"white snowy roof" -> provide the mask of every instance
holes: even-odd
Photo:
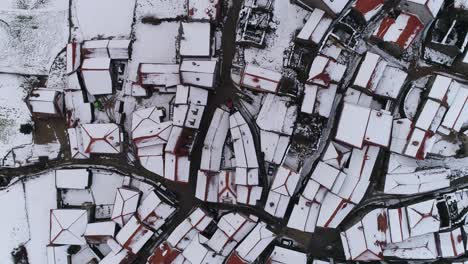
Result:
[[[449,109],[446,114],[443,120],[442,125],[443,126],[454,131],[459,132],[462,126],[467,122],[468,118],[468,89],[464,88],[460,88],[454,100],[451,104]]]
[[[290,137],[282,135],[276,133],[263,130],[260,130],[260,138],[261,150],[264,154],[264,160],[276,164],[281,164],[289,146]]]
[[[174,230],[167,239],[167,242],[173,247],[181,248],[177,245],[180,243],[182,244],[181,240],[195,230],[195,232],[200,232],[204,230],[211,222],[212,218],[205,213],[202,209],[196,208],[190,215],[190,216],[186,219],[178,226]]]
[[[313,179],[328,189],[332,188],[334,183],[340,172],[339,170],[329,165],[324,162],[320,161],[313,172],[311,176],[311,179]]]
[[[353,85],[355,85],[362,88],[368,88],[369,85],[373,76],[375,69],[381,59],[381,57],[377,54],[371,52],[367,52],[361,64],[353,83]]]
[[[410,173],[390,173],[386,175],[384,192],[392,194],[407,194],[407,195],[432,191],[438,189],[445,188],[450,186],[450,182],[449,178],[450,174],[450,170],[442,168],[440,169],[423,170],[419,171]]]
[[[229,129],[229,112],[226,111],[220,108],[217,108],[214,114],[204,141],[204,145],[202,151],[202,157],[201,162],[200,169],[210,171],[219,171],[220,167],[223,148]]]
[[[263,222],[259,222],[251,232],[239,245],[236,249],[237,254],[244,260],[250,262],[254,262],[258,257],[275,238],[275,234],[267,229],[267,225]]]
[[[440,220],[435,199],[426,201],[411,205],[407,207],[407,211],[409,224],[410,228],[410,233],[412,237],[429,233],[439,231],[440,227]]]
[[[364,140],[369,143],[384,147],[388,147],[390,144],[391,130],[392,132],[393,117],[390,113],[384,110],[376,111],[378,110],[371,110],[369,120],[366,131]]]
[[[238,111],[230,115],[230,130],[233,142],[234,147],[234,151],[236,159],[236,167],[247,168],[258,168],[258,163],[256,151],[252,134],[249,127],[244,118]]]
[[[247,64],[247,65],[244,69],[241,81],[241,85],[253,89],[261,90],[274,93],[278,91],[279,87],[279,82],[281,81],[282,77],[281,73],[258,67],[251,64]]]
[[[116,236],[116,241],[126,249],[136,255],[146,243],[150,240],[154,233],[154,232],[150,230],[145,226],[141,224],[137,218],[133,215],[128,221],[122,228]]]
[[[273,94],[267,94],[264,100],[261,108],[256,120],[256,122],[260,129],[288,135],[292,135],[294,125],[297,115],[297,108],[295,104],[292,104],[290,98],[278,96]]]
[[[88,221],[88,214],[86,210],[76,209],[56,209],[50,211],[50,243],[57,245],[85,245],[86,243],[83,235],[84,235]]]
[[[87,169],[61,169],[55,171],[56,185],[57,188],[72,189],[84,189],[89,187],[89,182],[90,174]]]
[[[423,109],[422,110],[419,115],[415,125],[419,128],[423,130],[429,130],[429,129],[435,118],[438,111],[441,106],[441,104],[433,100],[429,99],[428,99],[424,105]]]
[[[465,253],[465,247],[461,230],[461,228],[457,228],[457,229],[447,232],[439,233],[440,245],[441,253],[441,257],[446,258],[452,258],[457,257]]]
[[[306,84],[304,90],[304,94],[303,101],[301,107],[301,112],[309,114],[312,114],[314,111],[315,104],[317,93],[318,86],[314,85]]]
[[[431,87],[430,91],[428,95],[429,98],[442,102],[444,101],[448,91],[451,83],[452,83],[452,78],[440,75],[436,75],[435,79]]]
[[[307,83],[310,84],[316,84],[325,87],[329,87],[331,83],[337,83],[341,81],[345,73],[347,66],[343,64],[338,63],[332,58],[323,55],[319,55],[315,57],[313,62],[309,71]]]
[[[150,85],[170,87],[180,84],[180,64],[163,64],[141,63],[138,70],[139,83],[143,85]]]
[[[81,44],[75,42],[67,44],[66,56],[67,60],[66,72],[69,74],[76,71],[80,66],[81,62]]]
[[[86,153],[104,153],[115,154],[121,152],[121,136],[120,129],[118,125],[111,123],[106,124],[82,124],[80,127],[84,149]]]
[[[370,115],[371,109],[348,103],[344,103],[336,134],[336,140],[356,147],[361,148],[363,143]]]
[[[180,70],[181,72],[182,81],[184,84],[191,85],[208,88],[213,88],[217,74],[217,63],[218,63],[217,59],[205,60],[187,60],[183,59]]]
[[[409,238],[409,228],[407,215],[407,211],[403,208],[399,208],[395,209],[390,209],[386,212],[388,212],[388,223],[390,231],[390,238],[392,243],[400,242]]]
[[[270,258],[271,262],[275,264],[286,263],[303,264],[307,263],[307,254],[297,251],[277,246],[275,246],[273,251],[270,256]]]
[[[101,236],[112,237],[115,235],[117,226],[115,222],[109,221],[105,222],[88,223],[84,234],[85,237],[91,236]]]
[[[180,52],[179,50],[181,56],[194,56],[205,57],[210,56],[211,44],[210,46],[211,38],[211,28],[210,23],[198,22],[181,22],[182,36],[180,42]]]
[[[312,233],[315,229],[316,223],[320,209],[320,204],[312,201],[308,199],[301,195],[298,202],[294,207],[288,222],[287,226],[298,230]],[[309,183],[313,182],[312,179]],[[304,194],[306,193],[304,190]]]
[[[423,260],[436,259],[439,255],[437,247],[437,244],[434,233],[429,233],[429,234],[413,237],[398,243],[388,244],[383,252],[383,256],[388,257],[394,257],[402,259],[409,260],[415,259]]]
[[[145,221],[146,218],[150,216],[158,206],[158,205],[162,203],[162,202],[158,195],[153,191],[147,195],[147,196],[141,203],[139,207],[138,208],[138,216],[140,220]]]
[[[90,58],[83,61],[82,70],[82,74],[86,89],[90,94],[95,95],[103,95],[112,93],[112,80],[110,70],[110,58]]]
[[[141,192],[125,188],[117,188],[114,205],[112,213],[111,219],[117,223],[121,226],[125,225],[125,224],[133,215],[136,212],[139,200],[140,194]]]
[[[304,41],[311,41],[316,44],[319,44],[332,22],[332,19],[326,16],[324,11],[317,8],[315,8],[309,17],[306,23],[297,36],[297,39]]]
[[[347,162],[351,154],[351,149],[345,146],[333,141],[332,140],[326,149],[324,155],[323,153],[322,161],[338,169],[342,168]]]
[[[381,39],[386,42],[391,42],[397,44],[401,49],[405,49],[409,47],[419,33],[423,30],[424,26],[418,18],[417,16],[407,13],[402,12],[396,19],[389,17],[385,17],[380,24],[380,26],[376,29],[374,33],[374,37]]]
[[[385,147],[388,147],[390,143],[390,139],[392,128],[393,119],[391,115],[388,111],[382,110],[378,111],[357,105],[345,102],[341,114],[335,139],[338,141],[354,146],[358,148],[362,148],[364,142],[365,142]]]
[[[331,228],[337,228],[338,226],[351,211],[354,207],[354,205],[346,200],[331,192],[328,192],[325,196],[321,206],[319,214],[316,225],[320,227]]]
[[[343,244],[345,255],[347,260],[360,261],[377,261],[382,259],[382,245],[387,242],[387,220],[386,209],[375,209],[363,217],[363,219],[345,231],[341,233],[341,239]]]

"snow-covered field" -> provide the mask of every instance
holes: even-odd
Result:
[[[25,243],[29,240],[30,236],[28,231],[29,229],[25,207],[26,206],[23,186],[20,182],[5,190],[0,191],[0,205],[4,213],[0,221],[0,231],[3,237],[0,241],[0,258],[2,259],[2,263],[13,263],[11,256],[11,251],[20,245]]]
[[[7,74],[0,74],[0,92],[3,96],[0,96],[0,157],[4,157],[11,148],[25,144],[30,144],[32,141],[32,134],[26,134],[20,133],[20,127],[22,124],[31,123],[31,119],[29,111],[24,101],[23,100],[27,94],[25,87],[26,78],[20,76]]]
[[[0,72],[4,72],[22,74],[32,74],[47,75],[53,61],[59,52],[65,47],[68,40],[68,10],[4,10],[0,9]]]
[[[75,23],[74,37],[78,40],[87,40],[97,38],[108,38],[112,37],[123,38],[130,38],[131,28],[135,6],[135,0],[98,0],[74,0],[72,9],[73,21]]]
[[[136,14],[141,17],[146,16],[150,16],[159,19],[175,18],[187,15],[188,11],[187,9],[187,5],[186,1],[162,0],[137,0]]]
[[[46,9],[63,10],[68,9],[69,3],[68,1],[64,0],[1,0],[0,3],[0,9]]]
[[[19,181],[13,184],[6,189],[0,191],[0,205],[3,211],[2,217],[0,221],[0,231],[3,235],[0,241],[0,255],[1,263],[9,264],[14,263],[11,254],[12,250],[24,244],[28,252],[29,264],[42,264],[47,263],[46,246],[48,244],[49,226],[49,211],[57,206],[56,198],[55,179],[53,173],[48,173],[36,178],[28,179],[24,181]]]

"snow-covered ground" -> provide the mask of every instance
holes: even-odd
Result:
[[[68,1],[64,0],[1,0],[0,3],[0,9],[44,9],[63,10],[68,9],[69,3]]]
[[[26,78],[21,76],[6,74],[0,74],[0,92],[3,96],[0,96],[0,157],[4,157],[12,148],[20,145],[29,144],[32,142],[32,134],[26,134],[20,133],[20,126],[23,124],[31,123],[30,113],[23,99],[26,97],[27,93],[25,86],[26,82]]]
[[[33,74],[44,75],[48,74],[51,65],[58,53],[65,47],[68,40],[69,31],[68,22],[68,10],[18,10],[0,9],[0,72],[4,72],[22,74]]]
[[[55,179],[53,173],[47,173],[38,177],[15,182],[6,189],[0,191],[0,205],[3,211],[2,217],[0,220],[0,231],[3,235],[0,241],[0,256],[1,262],[7,264],[14,263],[10,253],[15,249],[23,244],[27,248],[29,264],[42,264],[47,263],[46,246],[48,244],[49,234],[50,209],[55,209],[57,205],[56,198]]]
[[[28,257],[30,264],[40,264],[47,263],[47,259],[46,246],[49,242],[50,224],[50,209],[57,209],[57,200],[55,184],[55,176],[54,172],[50,172],[29,180],[25,180],[25,187],[26,207],[29,226],[30,240],[25,245],[28,252]]]
[[[86,40],[98,38],[97,39],[114,37],[119,38],[124,38],[128,39],[130,36],[135,6],[135,0],[98,0],[74,0],[72,8],[73,22],[75,23],[74,38],[78,40]]]
[[[162,0],[137,0],[137,4],[136,11],[137,16],[144,17],[146,16],[151,17],[158,19],[162,19],[175,18],[187,15],[188,9],[186,1]]]
[[[0,231],[3,237],[0,241],[0,258],[2,259],[2,263],[13,263],[11,256],[11,251],[20,245],[25,243],[29,240],[30,236],[28,231],[29,229],[25,207],[26,206],[23,186],[20,182],[5,190],[0,191],[0,205],[4,213],[0,220]]]

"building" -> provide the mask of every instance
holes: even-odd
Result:
[[[249,63],[243,70],[241,79],[240,84],[243,87],[257,91],[261,92],[265,92],[276,93],[280,90],[280,83],[282,79],[281,73],[265,69],[255,66]]]
[[[296,37],[296,41],[307,44],[319,45],[327,32],[330,26],[333,21],[323,10],[316,8],[310,15],[306,23],[299,33]]]
[[[249,234],[237,247],[231,255],[230,255],[225,263],[228,264],[236,264],[240,263],[242,264],[253,263],[268,246],[277,237],[274,233],[267,229],[267,225],[263,222],[259,222],[255,227]]]
[[[143,247],[151,238],[153,236],[154,232],[141,223],[135,216],[132,216],[117,234],[115,238],[118,243],[125,249],[133,254],[137,254]]]
[[[363,21],[368,22],[372,20],[382,9],[384,5],[385,0],[356,0],[352,6],[352,10],[359,14]]]
[[[166,202],[162,201],[160,197],[153,191],[151,191],[140,204],[137,210],[137,215],[139,220],[144,224],[154,230],[158,230],[162,228],[166,223],[174,214],[176,212],[176,208],[172,205]]]
[[[90,94],[95,95],[105,95],[113,93],[113,79],[111,67],[111,60],[108,58],[88,58],[83,61],[81,68],[81,72],[86,89]]]
[[[345,102],[341,114],[335,138],[335,140],[348,145],[360,148],[365,144],[378,145],[376,146],[388,147],[390,144],[390,140],[392,129],[393,117],[388,111],[382,110],[379,111],[353,104]]]
[[[83,124],[75,130],[79,130],[79,134],[81,134],[81,140],[83,147],[84,153],[107,154],[117,154],[121,152],[122,148],[121,142],[122,138],[121,132],[119,126],[115,124],[110,123],[108,124]]]
[[[393,243],[386,246],[382,256],[395,258],[399,259],[412,260],[433,260],[439,257],[439,252],[437,248],[436,234],[430,233],[425,235],[414,237],[408,239],[398,243]]]
[[[223,152],[223,148],[227,135],[229,131],[229,119],[230,113],[224,108],[217,108],[215,111],[209,127],[204,141],[204,145],[202,151],[202,157],[200,166],[200,170],[205,171],[220,171]]]
[[[400,2],[400,7],[404,10],[411,13],[416,14],[421,20],[425,24],[431,22],[437,15],[442,8],[444,4],[443,0],[436,1],[432,0],[404,0]]]
[[[140,192],[132,189],[121,187],[122,188],[117,188],[111,219],[122,227],[124,226],[137,211],[138,206],[140,197]]]
[[[276,217],[281,218],[285,216],[290,201],[294,194],[300,179],[300,173],[295,172],[283,166],[278,168],[275,176],[268,195],[264,209],[268,213]]]
[[[69,74],[73,73],[77,71],[81,65],[81,44],[76,42],[72,42],[72,43],[67,44],[66,55],[67,62],[66,69],[66,73]]]
[[[57,189],[81,189],[81,190],[89,188],[90,186],[91,171],[84,169],[61,169],[59,170],[55,170],[55,180]]]
[[[31,90],[26,100],[27,105],[30,111],[32,116],[38,118],[47,118],[62,117],[64,114],[64,96],[63,92],[56,90],[41,88]]]
[[[181,22],[181,29],[180,46],[179,53],[181,57],[190,57],[207,58],[211,56],[211,24],[207,22]]]
[[[208,91],[200,88],[180,85],[178,85],[175,100],[173,103],[173,124],[176,126],[197,129],[199,128],[208,99]]]
[[[281,164],[284,157],[289,146],[290,138],[293,132],[294,127],[294,123],[297,117],[297,106],[291,102],[290,97],[283,97],[272,94],[267,94],[262,104],[262,106],[256,120],[256,123],[260,129],[260,134],[261,150],[264,154],[265,161],[276,164]]]
[[[347,261],[379,261],[383,259],[383,247],[387,241],[387,217],[385,209],[375,209],[366,215],[357,223],[350,228],[341,233],[341,239]]]
[[[217,80],[218,72],[218,60],[216,59],[205,60],[197,59],[184,59],[181,64],[180,67],[181,82],[185,85],[190,85],[210,89],[214,89]]]
[[[86,245],[86,241],[84,237],[85,230],[88,223],[88,213],[86,210],[78,209],[55,209],[50,211],[50,237],[49,242],[53,245]]]
[[[285,248],[286,247],[275,246],[269,258],[269,262],[267,263],[276,264],[285,264],[289,263],[306,264],[307,262],[307,254],[302,252],[291,249]]]
[[[328,14],[335,18],[343,11],[348,4],[349,0],[336,1],[332,0],[295,0],[293,1],[299,5],[312,9],[313,8],[318,8],[325,11]]]
[[[424,25],[416,15],[403,12],[395,19],[389,16],[385,17],[380,23],[380,24],[374,32],[372,38],[389,52],[398,57],[409,47],[424,29]]]
[[[407,76],[406,72],[396,67],[391,65],[380,56],[371,52],[367,52],[361,62],[359,69],[356,74],[352,83],[352,87],[365,92],[369,94],[388,98],[392,99],[396,99],[405,82]]]
[[[176,86],[181,84],[180,77],[180,64],[161,64],[145,63],[141,63],[139,66],[137,76],[138,74],[138,84],[144,86],[165,89]]]
[[[102,244],[107,243],[108,240],[114,238],[116,234],[117,230],[117,225],[115,222],[111,221],[105,221],[107,222],[103,222],[89,223],[87,224],[84,236],[87,242],[91,244]]]

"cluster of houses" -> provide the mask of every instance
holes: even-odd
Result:
[[[145,246],[151,241],[155,242],[159,233],[167,227],[169,221],[176,212],[176,204],[165,192],[150,185],[128,177],[122,178],[111,173],[107,174],[94,170],[75,168],[73,169],[60,169],[55,171],[55,181],[59,199],[57,209],[50,210],[50,233],[47,251],[49,262],[54,264],[63,263],[76,263],[130,263]],[[68,252],[68,256],[64,256],[64,252]]]
[[[341,237],[347,261],[379,261],[385,259],[402,260],[432,261],[440,258],[449,259],[455,259],[465,255],[467,248],[466,239],[467,229],[464,225],[464,217],[458,217],[466,208],[466,190],[462,190],[445,195],[442,199],[427,200],[401,207],[384,209],[375,209],[368,213],[356,223],[341,233]],[[457,204],[462,206],[457,208]]]
[[[218,203],[223,203],[256,205],[261,198],[263,187],[262,189],[260,168],[261,164],[258,159],[257,151],[253,135],[250,127],[240,111],[223,106],[216,109],[205,138],[204,145],[203,145],[201,162],[197,177],[197,182],[196,197],[203,201]]]
[[[187,262],[195,264],[208,263],[217,263],[240,264],[254,263],[260,261],[267,263],[307,263],[308,257],[305,253],[286,247],[280,245],[276,245],[277,235],[270,230],[266,223],[259,221],[257,217],[251,216],[247,216],[237,213],[229,212],[221,216],[217,221],[211,214],[200,208],[195,208],[188,217],[178,226],[174,230],[161,244],[154,249],[154,253],[149,257],[147,262],[150,264],[163,263],[180,263]]]
[[[155,106],[147,108],[138,109],[132,113],[132,119],[131,136],[133,144],[136,149],[136,154],[142,166],[148,170],[172,181],[187,183],[189,179],[190,161],[190,155],[194,141],[198,132],[208,98],[208,91],[204,89],[190,86],[176,85],[176,94],[172,103],[170,111],[172,118],[168,120],[168,114],[165,108]]]

